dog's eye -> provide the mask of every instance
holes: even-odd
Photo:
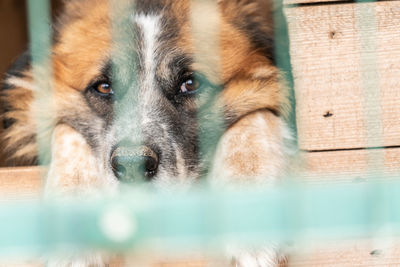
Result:
[[[94,85],[94,89],[101,95],[106,96],[113,95],[114,92],[113,91],[110,83],[106,82],[99,82]]]
[[[186,80],[186,81],[181,84],[180,89],[180,93],[188,93],[196,91],[199,87],[200,86],[200,82],[194,77],[191,77]]]

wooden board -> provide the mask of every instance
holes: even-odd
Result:
[[[0,200],[9,199],[36,199],[40,198],[41,193],[42,183],[41,175],[43,170],[38,167],[19,167],[17,168],[0,168]]]
[[[317,183],[346,182],[361,182],[371,178],[376,178],[377,171],[381,170],[380,174],[386,175],[388,179],[400,177],[400,148],[393,148],[389,149],[359,150],[335,151],[303,153],[301,163],[304,165],[300,171],[303,179],[308,182]]]
[[[306,4],[325,4],[329,3],[334,4],[338,2],[347,2],[351,3],[353,1],[351,0],[283,0],[283,4],[286,5]]]
[[[400,145],[400,21],[400,1],[354,4],[339,4],[316,6],[304,6],[286,9],[291,45],[290,49],[296,95],[299,145],[302,150],[322,150],[387,146],[396,146]],[[366,98],[363,90],[380,87],[380,94],[368,93]]]
[[[400,243],[396,240],[377,240],[368,239],[370,240],[344,241],[307,242],[304,248],[297,248],[295,253],[290,257],[290,266],[297,267],[303,266],[306,267],[339,267],[362,266],[399,266],[400,262]]]

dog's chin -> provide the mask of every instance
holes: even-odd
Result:
[[[167,192],[172,191],[176,191],[187,190],[193,186],[196,182],[200,176],[200,174],[187,171],[182,174],[174,174],[160,168],[155,176],[148,180],[145,177],[128,179],[126,179],[130,181],[123,181],[116,176],[112,169],[107,167],[104,170],[103,174],[100,174],[101,177],[105,177],[105,180],[110,181],[114,181],[119,187],[130,188],[137,187],[144,184],[159,191],[163,191]],[[115,192],[115,187],[110,188],[110,191],[106,183],[104,189],[106,191]]]
[[[185,178],[187,179],[180,179],[175,176],[166,174],[161,174],[156,177],[150,182],[152,186],[153,186],[158,190],[162,191],[167,192],[185,191],[192,187],[196,180],[197,180],[195,176],[189,176]]]

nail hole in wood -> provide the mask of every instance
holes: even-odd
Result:
[[[376,250],[372,250],[370,253],[371,256],[378,256],[382,254],[382,250],[378,249],[374,249]]]
[[[330,39],[334,39],[336,35],[336,32],[335,31],[331,31],[329,34]]]

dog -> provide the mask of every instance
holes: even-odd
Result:
[[[4,129],[1,140],[10,165],[49,164],[45,191],[49,194],[55,193],[71,195],[115,188],[122,182],[147,181],[160,189],[178,185],[188,186],[205,177],[218,186],[250,184],[256,183],[267,184],[276,180],[285,172],[288,159],[286,143],[291,137],[286,121],[289,110],[288,90],[282,81],[283,75],[276,65],[274,53],[274,30],[272,1],[268,0],[135,0],[65,0],[64,12],[55,24],[51,53],[52,77],[40,77],[41,83],[34,83],[30,52],[22,55],[6,73],[1,92],[2,117]],[[279,256],[264,253],[271,266],[280,264]],[[239,257],[235,260],[238,266],[254,266]],[[102,266],[103,261],[99,259],[88,262]],[[51,88],[45,91],[39,84]]]

